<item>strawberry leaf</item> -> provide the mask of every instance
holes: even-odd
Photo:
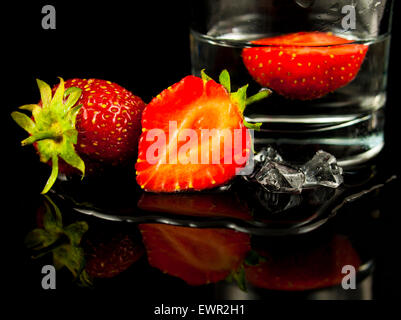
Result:
[[[39,107],[40,108],[38,105],[32,104],[29,104],[21,106],[18,108],[22,110],[26,110],[32,112],[33,112],[34,109]]]
[[[53,262],[56,269],[60,269],[64,266],[68,268],[75,278],[77,278],[83,269],[85,265],[84,252],[82,248],[67,244],[64,245],[57,248],[53,251]]]
[[[74,126],[75,128],[76,118],[79,112],[82,107],[82,104],[79,105],[74,107],[70,109],[69,113],[68,111],[68,115],[69,117],[71,122]]]
[[[82,93],[82,90],[78,88],[75,87],[71,87],[67,89],[64,94],[64,98],[68,97],[66,101],[64,103],[64,111],[66,112],[70,109],[76,104],[80,97]]]
[[[43,111],[43,109],[39,106],[35,107],[34,107],[32,111],[32,115],[34,119],[36,126],[38,126],[38,121],[40,121],[41,115]]]
[[[82,175],[86,174],[85,173],[85,165],[82,159],[76,153],[72,142],[75,140],[76,142],[76,136],[71,143],[67,143],[63,144],[63,148],[60,154],[59,155],[65,162],[81,171]]]
[[[33,230],[26,235],[25,240],[25,245],[30,249],[36,250],[40,250],[49,246],[53,244],[59,237],[59,235],[55,233],[49,232],[47,230],[41,229],[38,228]]]
[[[229,73],[226,69],[222,71],[219,77],[219,81],[221,85],[223,85],[228,92],[229,94],[231,91],[231,82]]]
[[[258,93],[246,99],[246,105],[249,105],[256,102],[266,98],[273,92],[269,89],[265,89],[258,92]]]
[[[58,175],[58,157],[57,155],[53,155],[52,158],[52,169],[51,174],[44,188],[41,193],[44,194],[48,192],[56,180]]]
[[[262,123],[258,122],[260,123],[251,123],[247,122],[244,118],[243,122],[246,128],[253,130],[259,131],[262,125]]]
[[[247,94],[246,93],[248,86],[249,85],[246,85],[238,89],[238,91],[231,93],[231,99],[235,101],[237,103],[239,111],[242,113],[244,112],[246,105]]]
[[[72,245],[79,245],[83,235],[85,234],[88,229],[88,224],[84,221],[78,221],[72,224],[71,224],[64,229],[65,234],[69,237],[70,240]]]
[[[61,78],[59,78],[60,80],[59,86],[58,86],[54,95],[51,101],[51,108],[56,115],[62,116],[64,113],[64,106],[63,104],[65,88],[64,85],[64,80]]]
[[[52,201],[49,197],[45,196],[46,200],[44,204],[45,208],[45,211],[42,218],[43,224],[43,229],[35,229],[28,234],[25,239],[25,243],[27,247],[36,250],[40,250],[44,248],[48,247],[54,243],[58,240],[63,232],[62,218],[61,213],[59,209]]]
[[[206,82],[212,80],[214,80],[206,74],[203,68],[201,71],[201,77],[204,82]]]
[[[35,131],[35,123],[26,115],[20,112],[19,112],[16,111],[11,113],[11,116],[16,123],[26,131],[31,134],[33,134]]]
[[[79,278],[79,282],[77,284],[82,287],[92,287],[93,285],[93,281],[86,271],[87,270],[84,270],[80,273]]]
[[[49,197],[45,196],[47,201],[45,204],[46,210],[43,216],[43,223],[44,229],[50,232],[56,233],[60,232],[63,226],[61,213],[59,209]],[[49,206],[49,202],[51,204],[52,208]]]
[[[52,99],[52,91],[49,85],[46,83],[38,79],[36,79],[39,89],[41,97],[43,108],[46,108],[51,105],[50,104]]]

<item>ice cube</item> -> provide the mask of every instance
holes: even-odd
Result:
[[[242,176],[244,179],[250,182],[255,182],[255,177],[258,173],[263,167],[264,166],[272,161],[282,163],[283,161],[282,157],[280,156],[276,150],[271,147],[266,147],[268,148],[264,148],[259,152],[253,156],[254,164],[253,172],[251,174]]]
[[[268,147],[263,149],[258,153],[254,156],[255,163],[256,162],[261,162],[263,163],[267,161],[273,161],[283,163],[284,161],[283,159],[274,148],[270,147]]]
[[[301,169],[305,174],[305,183],[303,187],[324,186],[333,188],[337,188],[343,183],[342,168],[337,165],[336,158],[332,155],[324,151],[320,150],[314,156],[311,160],[301,167]]]
[[[267,190],[277,192],[287,192],[300,193],[303,185],[305,181],[305,175],[299,170],[283,163],[279,163],[271,160],[266,160],[262,167],[256,174],[254,178],[261,186]]]
[[[300,193],[303,188],[308,188],[322,186],[336,188],[343,183],[342,168],[337,165],[336,159],[333,155],[321,150],[316,153],[312,159],[302,166],[297,166],[289,164],[283,160],[276,150],[271,147],[267,147],[254,156],[254,169],[252,174],[243,177],[247,182],[256,183],[261,186],[266,190],[273,192],[284,193]]]

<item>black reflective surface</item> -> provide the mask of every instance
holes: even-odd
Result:
[[[139,223],[162,223],[180,226],[203,227],[222,227],[255,235],[272,236],[283,236],[301,234],[315,230],[326,223],[340,211],[354,202],[365,201],[379,192],[387,185],[397,180],[397,176],[374,162],[361,168],[348,169],[344,172],[345,183],[337,188],[322,187],[306,188],[301,194],[268,192],[258,185],[244,180],[237,176],[229,185],[209,191],[168,194],[158,194],[142,191],[135,182],[133,176],[128,175],[115,176],[104,182],[105,178],[84,182],[79,179],[60,179],[51,192],[54,198],[62,200],[69,210],[112,222]]]
[[[14,261],[19,261],[17,266],[16,289],[23,285],[24,293],[33,294],[43,292],[41,268],[46,264],[57,265],[57,292],[63,294],[76,294],[118,291],[125,292],[130,291],[134,297],[145,299],[221,299],[336,300],[383,299],[396,295],[400,278],[395,261],[399,240],[396,195],[399,189],[398,177],[379,160],[357,173],[346,172],[345,184],[338,189],[322,189],[306,190],[300,195],[260,193],[239,182],[234,182],[230,189],[204,193],[166,194],[143,193],[133,183],[110,187],[96,183],[97,187],[88,188],[90,181],[83,184],[75,181],[58,181],[54,191],[45,196],[30,196],[16,203],[18,218],[14,214],[14,223],[18,220],[9,248]],[[341,284],[345,275],[344,266],[354,266],[356,271],[356,289],[344,290]],[[38,229],[44,230],[46,237]]]
[[[89,193],[86,180],[81,187],[74,183],[58,183],[56,190],[48,196],[61,212],[63,228],[78,222],[86,222],[88,227],[79,245],[88,261],[96,254],[106,257],[113,247],[127,258],[109,278],[93,277],[91,286],[82,286],[66,266],[57,271],[57,290],[45,291],[41,286],[43,265],[54,263],[52,250],[72,239],[62,235],[47,254],[35,259],[31,256],[46,252],[28,249],[25,243],[26,236],[33,230],[41,227],[40,217],[47,205],[54,214],[56,208],[40,193],[49,173],[49,167],[40,164],[32,149],[21,148],[18,143],[25,135],[11,120],[9,113],[23,103],[31,102],[36,93],[33,80],[37,77],[54,83],[57,77],[97,77],[116,81],[149,101],[154,94],[190,73],[188,29],[188,16],[180,12],[180,3],[165,3],[156,13],[152,3],[128,10],[123,4],[98,8],[94,16],[92,7],[72,6],[67,2],[59,7],[60,17],[57,33],[45,33],[40,28],[40,4],[32,3],[28,5],[7,4],[3,12],[13,13],[3,19],[5,67],[2,116],[2,165],[3,177],[1,234],[2,252],[2,288],[8,300],[16,301],[19,306],[34,301],[36,309],[46,311],[46,297],[53,296],[72,308],[68,302],[77,297],[84,302],[94,296],[129,298],[133,306],[140,306],[142,301],[199,301],[207,299],[260,299],[269,300],[344,299],[370,299],[385,300],[398,298],[401,283],[398,259],[401,240],[399,207],[400,175],[398,155],[400,114],[398,90],[400,48],[394,45],[391,53],[388,102],[386,108],[386,146],[380,158],[357,175],[347,174],[344,186],[336,190],[323,189],[318,192],[310,190],[300,195],[273,195],[250,189],[238,184],[228,191],[209,194],[168,196],[145,194],[136,188],[133,173],[114,185],[93,184]],[[160,248],[168,242],[181,243],[183,239],[192,246],[170,246],[164,261],[171,262],[168,266],[184,265],[183,256],[195,279],[188,279],[185,273],[149,262],[149,247]],[[342,290],[338,267],[350,263],[359,270],[356,290]],[[246,292],[237,283],[224,280],[233,269],[240,270],[242,265],[245,273]],[[159,235],[147,246],[137,224],[148,225],[148,232]],[[129,43],[132,50],[105,50],[104,38],[113,39],[113,48]],[[260,257],[260,274],[254,266],[244,265],[246,259],[255,262],[255,256]],[[75,49],[92,52],[93,47],[102,47],[101,54],[81,55]],[[234,241],[240,243],[241,250],[235,253],[228,244]],[[399,39],[398,19],[394,19],[394,39]],[[169,28],[169,36],[157,37],[161,28]],[[73,20],[83,23],[70,25],[72,9],[77,12]],[[66,48],[66,39],[73,39],[73,49]],[[132,222],[109,220],[122,220],[115,215],[131,218]],[[157,229],[156,221],[171,224]],[[100,217],[86,214],[82,210],[98,213]],[[92,35],[91,40],[81,35]]]

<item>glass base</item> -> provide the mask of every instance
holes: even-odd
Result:
[[[372,112],[359,115],[331,116],[293,116],[295,117],[285,116],[246,117],[246,120],[252,122],[262,122],[262,126],[260,131],[254,133],[255,151],[258,151],[265,146],[269,145],[274,147],[288,161],[301,164],[308,160],[319,150],[323,150],[332,154],[337,158],[339,164],[343,167],[350,167],[362,164],[377,156],[384,147],[384,110],[380,109]]]

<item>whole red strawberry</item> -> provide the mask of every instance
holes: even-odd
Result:
[[[173,192],[185,190],[201,190],[215,187],[225,183],[235,176],[238,170],[245,166],[251,150],[249,128],[257,129],[260,124],[250,124],[243,120],[243,112],[247,104],[266,97],[270,93],[269,89],[247,99],[246,94],[247,86],[242,87],[236,92],[230,93],[231,86],[228,72],[224,70],[220,76],[220,83],[216,82],[203,73],[201,78],[189,75],[162,92],[147,105],[142,116],[142,133],[139,143],[136,167],[138,184],[145,190],[155,192]]]
[[[360,69],[369,47],[361,44],[355,44],[350,40],[329,33],[317,32],[301,32],[253,41],[251,43],[258,46],[243,49],[242,56],[246,68],[255,81],[261,85],[272,89],[287,98],[303,100],[307,100],[319,98],[346,85],[354,80]]]
[[[60,84],[52,89],[41,80],[37,80],[42,100],[36,105],[25,105],[19,108],[32,111],[32,119],[20,112],[13,112],[12,117],[19,125],[29,133],[30,137],[22,141],[22,145],[35,144],[42,162],[52,163],[52,173],[42,193],[46,193],[52,186],[59,172],[69,174],[80,171],[84,176],[85,172],[94,173],[100,168],[107,166],[116,166],[125,165],[137,155],[137,141],[141,132],[140,120],[145,104],[141,99],[122,87],[109,81],[94,79],[72,79],[65,82],[60,77]]]

